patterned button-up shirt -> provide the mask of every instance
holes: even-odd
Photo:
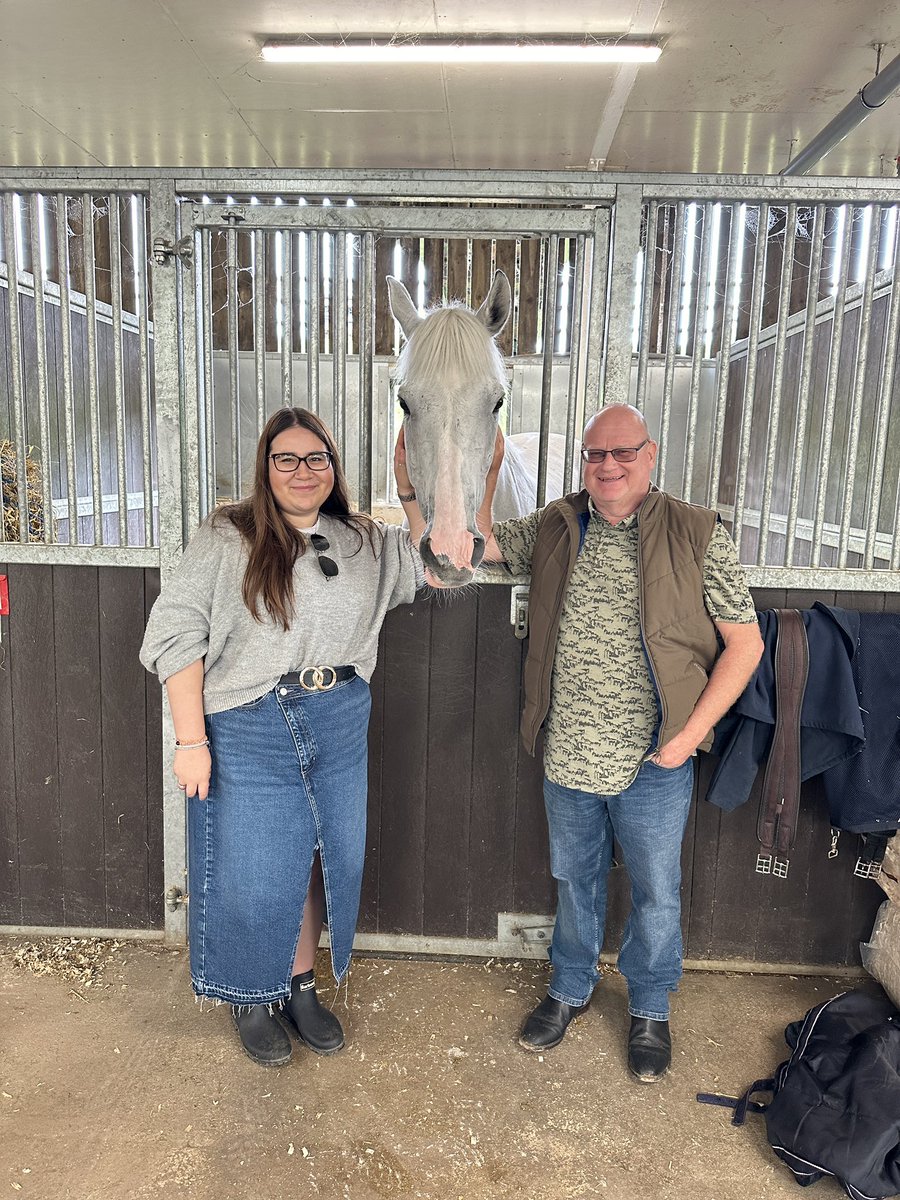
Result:
[[[591,506],[587,532],[564,597],[551,684],[551,703],[545,727],[544,770],[553,783],[603,794],[617,794],[630,785],[651,748],[659,717],[657,697],[641,635],[639,616],[638,543],[637,513],[612,526]],[[702,571],[705,606],[714,622],[755,623],[756,613],[733,542],[721,523],[717,523],[704,558]],[[507,563],[514,573],[529,573],[540,516],[542,511],[494,525],[494,532]]]

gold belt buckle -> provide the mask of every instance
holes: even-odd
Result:
[[[300,684],[306,691],[327,691],[335,686],[337,679],[335,668],[329,666],[305,667],[300,673]],[[331,676],[330,680],[325,683],[327,671]],[[306,682],[307,676],[311,677],[311,682]]]

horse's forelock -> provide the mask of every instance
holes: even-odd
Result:
[[[493,339],[482,324],[468,308],[459,303],[434,310],[419,325],[399,356],[396,373],[397,384],[448,385],[452,380],[492,375],[499,386],[505,390],[507,379],[502,357]]]

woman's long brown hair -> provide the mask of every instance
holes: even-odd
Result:
[[[357,534],[361,550],[364,532],[373,551],[377,553],[375,541],[379,529],[370,516],[350,511],[347,483],[334,441],[328,429],[316,415],[304,409],[291,407],[277,410],[268,421],[258,443],[252,492],[245,500],[221,506],[213,516],[213,524],[227,519],[238,529],[248,548],[248,562],[243,579],[242,594],[245,605],[256,620],[260,622],[259,600],[271,617],[287,631],[294,612],[293,569],[297,558],[307,551],[307,540],[286,519],[276,503],[269,482],[269,455],[272,442],[283,431],[296,427],[305,429],[320,439],[332,456],[334,486],[319,511],[337,519]]]

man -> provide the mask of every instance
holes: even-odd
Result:
[[[693,785],[693,754],[710,746],[713,726],[745,688],[763,651],[755,611],[733,543],[715,512],[677,500],[650,485],[658,448],[639,409],[618,403],[604,408],[587,423],[583,438],[584,490],[552,503],[538,512],[486,528],[486,561],[505,561],[515,573],[531,571],[530,636],[524,682],[523,740],[532,754],[541,725],[545,727],[544,784],[552,872],[558,883],[558,908],[551,949],[552,973],[548,994],[527,1018],[518,1041],[526,1050],[542,1052],[560,1043],[571,1020],[587,1007],[599,976],[597,965],[604,935],[607,878],[617,838],[631,879],[632,905],[617,963],[627,982],[631,1020],[628,1047],[629,1071],[642,1082],[656,1082],[670,1066],[669,999],[681,976],[680,853]]]

